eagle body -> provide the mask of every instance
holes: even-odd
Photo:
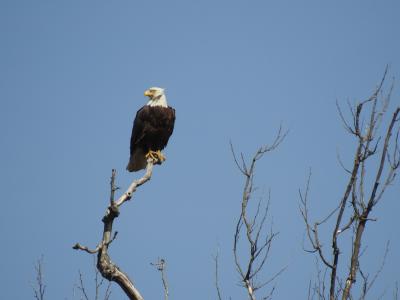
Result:
[[[163,101],[159,103],[152,102],[152,100],[147,104],[137,111],[133,124],[132,132],[130,142],[130,158],[126,169],[130,172],[138,171],[146,168],[147,162],[146,155],[151,151],[161,151],[166,147],[170,137],[173,133],[175,118],[175,110],[166,104],[165,96],[162,92]]]

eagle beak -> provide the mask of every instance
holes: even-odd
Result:
[[[151,91],[150,90],[146,90],[144,93],[145,96],[151,97],[152,95]]]

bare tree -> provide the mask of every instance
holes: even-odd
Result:
[[[276,149],[286,136],[287,132],[282,132],[281,126],[271,146],[267,145],[259,148],[251,159],[250,163],[246,163],[243,154],[240,155],[240,163],[231,143],[231,148],[234,160],[239,170],[245,179],[241,202],[241,211],[236,226],[234,237],[233,250],[235,265],[238,273],[240,277],[242,286],[246,289],[250,300],[256,300],[256,292],[273,281],[278,276],[282,273],[285,268],[282,269],[270,278],[260,281],[258,276],[265,266],[274,238],[279,234],[270,229],[266,229],[266,222],[268,214],[270,199],[270,192],[264,207],[260,198],[256,206],[254,214],[248,205],[253,199],[255,170],[256,164],[266,153]],[[239,249],[240,239],[243,234],[246,237],[242,243],[248,248],[248,254],[243,256],[239,255]],[[275,287],[274,286],[267,295],[261,299],[269,299],[274,291]],[[219,297],[221,296],[218,288],[217,288]],[[216,258],[216,265],[218,261]]]
[[[44,278],[43,267],[44,263],[43,256],[41,258],[37,260],[35,267],[36,277],[36,281],[34,285],[33,286],[34,296],[36,300],[43,300],[45,299],[44,294],[45,296],[46,286],[44,282]]]
[[[393,87],[393,83],[387,94],[382,93],[387,74],[387,68],[380,83],[369,98],[353,106],[349,104],[350,120],[346,118],[341,108],[337,105],[340,116],[346,129],[356,139],[356,146],[352,167],[347,169],[339,158],[339,162],[349,176],[343,193],[334,209],[319,221],[313,222],[309,216],[309,194],[311,178],[311,171],[304,191],[299,191],[300,201],[300,210],[305,224],[307,237],[312,249],[307,251],[317,254],[317,266],[318,281],[308,286],[308,299],[353,299],[352,290],[358,274],[363,283],[360,292],[360,299],[365,299],[383,268],[388,250],[387,245],[381,266],[372,277],[360,267],[360,258],[363,252],[361,246],[367,222],[377,220],[371,216],[372,210],[380,203],[387,188],[394,180],[400,165],[400,149],[399,144],[400,126],[400,107],[396,108],[388,121],[385,120]],[[234,263],[240,278],[240,283],[245,289],[250,300],[262,299],[266,300],[271,298],[275,289],[274,285],[264,296],[258,296],[261,289],[273,283],[285,268],[278,271],[268,278],[263,278],[273,241],[278,234],[267,223],[271,196],[260,198],[258,202],[254,201],[254,182],[256,165],[265,154],[276,149],[288,134],[280,127],[272,144],[258,148],[250,161],[246,162],[243,153],[237,156],[231,143],[231,149],[235,163],[244,179],[240,213],[235,227],[233,245]],[[102,219],[103,225],[103,237],[94,250],[77,243],[72,248],[97,255],[96,267],[104,279],[116,282],[131,300],[144,300],[130,278],[111,259],[108,251],[118,232],[113,232],[113,222],[119,215],[122,204],[131,199],[137,188],[150,180],[155,160],[148,159],[145,176],[132,182],[126,192],[114,201],[116,189],[115,183],[116,171],[112,170],[110,199],[106,212]],[[320,226],[333,223],[330,248],[324,246],[320,239]],[[161,273],[164,290],[164,299],[168,300],[169,293],[165,272],[166,264],[164,258],[153,264]],[[36,300],[44,300],[45,287],[43,283],[41,265],[38,263],[37,272],[38,289],[34,289]],[[350,254],[342,251],[345,237],[343,233],[352,231]],[[223,298],[218,282],[218,253],[215,258],[215,284],[219,300]],[[89,299],[85,289],[81,273],[78,288],[85,299]],[[339,272],[339,265],[350,267],[343,276]],[[96,274],[96,299],[98,299],[98,289],[101,284]],[[392,298],[397,299],[398,291],[397,285]],[[105,300],[110,297],[107,291]]]
[[[393,89],[393,82],[388,93],[384,94],[383,89],[387,74],[387,67],[380,83],[369,98],[353,106],[348,103],[351,116],[350,121],[347,120],[338,104],[337,105],[340,116],[346,129],[356,139],[356,146],[352,168],[348,170],[340,160],[340,163],[349,176],[343,195],[335,208],[324,218],[313,223],[310,219],[308,203],[311,171],[304,192],[300,192],[300,209],[306,228],[306,233],[311,246],[309,252],[318,253],[318,257],[330,272],[329,289],[329,300],[340,299],[345,300],[351,298],[353,285],[356,281],[356,277],[359,272],[364,281],[364,286],[361,292],[361,299],[364,299],[375,279],[370,282],[361,269],[360,265],[361,245],[367,222],[377,220],[370,216],[371,212],[380,202],[387,188],[394,180],[400,164],[399,135],[400,107],[395,108],[391,117],[386,125],[386,129],[382,129]],[[328,220],[334,220],[330,251],[324,247],[320,240],[320,226],[328,224]],[[341,242],[344,238],[343,233],[350,229],[354,229],[351,239],[352,246],[350,253],[344,253],[340,248]],[[349,269],[343,277],[338,275],[339,263],[348,263]],[[371,175],[367,176],[367,167]]]
[[[137,180],[133,181],[125,193],[121,195],[119,199],[115,201],[114,197],[116,189],[115,182],[116,171],[112,169],[111,184],[110,203],[102,220],[104,224],[103,229],[103,237],[95,249],[91,249],[78,243],[73,246],[73,249],[84,251],[91,254],[97,254],[97,267],[102,276],[108,280],[116,282],[122,289],[128,297],[129,299],[136,300],[143,300],[143,298],[131,279],[114,263],[112,261],[108,253],[108,249],[110,245],[115,239],[117,235],[117,232],[113,232],[112,228],[114,219],[118,217],[120,208],[124,203],[132,198],[134,193],[138,187],[149,181],[152,175],[153,165],[158,162],[150,158],[147,161],[146,173],[143,177]]]

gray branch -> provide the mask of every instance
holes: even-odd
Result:
[[[250,300],[256,300],[256,291],[269,284],[273,281],[282,273],[285,268],[282,269],[270,278],[261,283],[256,280],[260,272],[264,267],[270,252],[273,240],[277,234],[271,230],[269,233],[264,232],[266,228],[265,223],[268,213],[270,197],[268,198],[265,209],[261,209],[261,202],[258,202],[255,213],[250,214],[249,204],[252,198],[255,189],[253,183],[257,161],[262,158],[265,154],[277,148],[286,136],[288,132],[282,132],[282,127],[280,127],[272,145],[260,147],[251,159],[250,163],[246,164],[243,154],[240,155],[241,159],[241,164],[235,153],[232,143],[231,144],[231,151],[236,165],[244,177],[244,184],[241,202],[241,209],[234,234],[233,249],[235,265],[240,277],[241,283],[246,290]],[[248,254],[243,264],[239,258],[238,247],[241,235],[245,236],[244,242],[248,248]],[[268,295],[262,299],[270,299],[275,288],[273,287]],[[218,280],[218,262],[216,256],[216,280]],[[222,299],[217,281],[216,285],[219,299]]]
[[[104,225],[103,230],[103,235],[102,239],[96,248],[92,250],[85,246],[83,246],[77,243],[73,246],[73,249],[85,251],[91,254],[97,253],[97,268],[103,277],[108,280],[116,282],[122,289],[130,300],[143,300],[143,298],[135,286],[132,280],[114,263],[112,261],[108,253],[109,246],[116,236],[116,233],[112,234],[113,220],[119,216],[119,209],[122,205],[124,203],[132,198],[134,193],[138,187],[142,185],[151,179],[154,162],[152,159],[148,159],[146,171],[145,175],[141,178],[134,181],[132,183],[124,194],[116,201],[114,199],[114,195],[116,188],[114,183],[116,174],[115,170],[112,171],[111,182],[110,204],[102,220]]]

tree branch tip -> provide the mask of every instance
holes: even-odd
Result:
[[[116,239],[118,235],[118,231],[115,231],[113,237],[110,241],[109,244],[110,244]]]
[[[90,254],[94,254],[98,252],[99,250],[99,246],[97,246],[95,250],[90,250],[88,247],[80,245],[81,244],[77,243],[72,247],[75,250],[81,250],[86,252]]]

